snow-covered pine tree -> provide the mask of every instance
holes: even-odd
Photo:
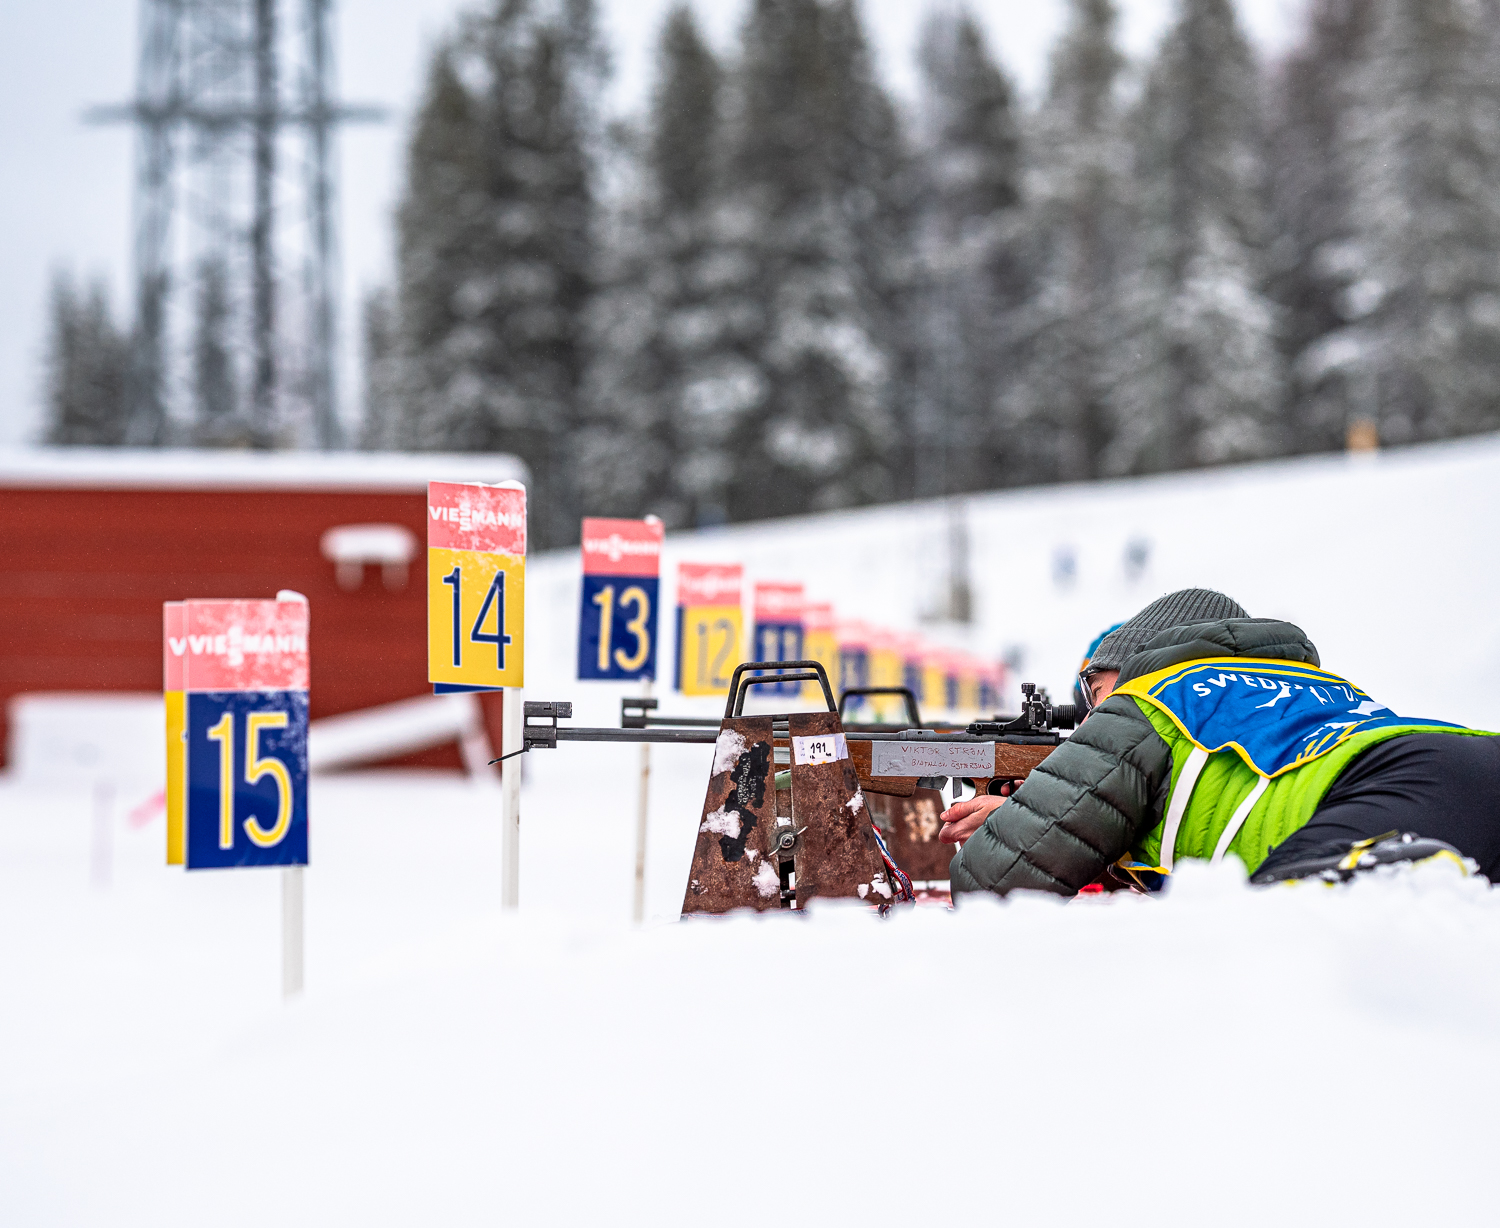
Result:
[[[1124,368],[1112,382],[1117,430],[1106,463],[1111,472],[1159,471],[1272,454],[1278,450],[1275,428],[1282,387],[1276,309],[1265,293],[1266,220],[1261,99],[1257,68],[1229,0],[1181,0],[1178,16],[1158,51],[1133,116],[1135,254],[1116,301],[1118,349]]]
[[[701,35],[690,8],[680,5],[667,16],[658,48],[656,85],[646,132],[616,130],[625,164],[616,199],[605,224],[606,281],[591,310],[593,338],[588,398],[592,418],[584,451],[590,509],[613,514],[656,513],[672,528],[723,520],[724,482],[731,467],[714,428],[724,416],[703,411],[743,369],[745,363],[732,352],[736,319],[719,299],[725,253],[715,239],[723,70]]]
[[[903,147],[894,108],[877,81],[853,0],[752,0],[743,31],[743,52],[734,95],[728,194],[720,215],[720,240],[725,246],[718,291],[743,321],[735,347],[745,364],[698,403],[700,428],[723,440],[723,455],[734,465],[724,484],[726,514],[736,521],[891,498],[895,489],[892,458],[903,443],[895,427],[902,236]]]
[[[579,511],[573,445],[578,428],[584,328],[594,251],[592,169],[598,94],[605,68],[591,0],[500,0],[490,12],[467,22],[462,35],[437,53],[412,144],[408,189],[400,220],[403,348],[412,378],[413,438],[418,447],[516,452],[531,468],[530,534],[537,548],[576,541]]]
[[[1288,383],[1282,439],[1284,451],[1294,453],[1331,450],[1342,447],[1348,421],[1361,415],[1349,375],[1350,361],[1359,351],[1345,327],[1346,295],[1358,270],[1349,187],[1338,153],[1340,132],[1348,116],[1352,70],[1359,62],[1373,16],[1373,0],[1311,0],[1302,39],[1278,67],[1271,82],[1272,114],[1267,148],[1272,204],[1271,293],[1282,309],[1282,347],[1288,363]]]
[[[1500,427],[1500,39],[1493,0],[1378,0],[1367,52],[1358,68],[1343,140],[1360,274],[1344,295],[1346,313],[1357,319],[1348,337],[1358,346],[1352,361],[1360,407],[1378,420],[1382,436],[1391,441],[1443,437]]]
[[[410,447],[446,447],[452,426],[464,417],[483,420],[491,407],[484,358],[491,340],[475,306],[476,291],[469,289],[469,279],[484,272],[475,267],[489,208],[478,105],[460,77],[458,49],[451,40],[435,49],[407,151],[406,189],[397,214],[399,343],[404,396],[400,424],[380,428],[386,438]],[[374,355],[367,349],[367,390],[375,385],[368,364]]]
[[[105,282],[97,279],[84,294],[79,292],[68,273],[55,273],[50,292],[51,333],[46,367],[47,443],[59,445],[119,446],[125,442],[127,419],[125,388],[130,358],[128,337],[115,325]]]
[[[908,136],[896,108],[879,79],[859,15],[859,0],[830,0],[825,19],[840,96],[849,100],[836,135],[842,156],[842,180],[849,185],[844,204],[856,240],[855,259],[868,291],[871,332],[886,356],[885,408],[867,415],[861,428],[884,459],[884,483],[849,482],[843,495],[833,492],[823,500],[826,506],[834,499],[885,500],[912,495],[914,471],[911,425],[914,417],[917,340],[911,333],[909,304],[921,276],[912,252],[917,179]]]
[[[363,306],[363,350],[365,385],[365,413],[359,442],[363,448],[373,450],[398,449],[409,445],[404,433],[408,424],[401,414],[403,368],[400,358],[399,318],[394,297],[388,288],[380,288],[367,293]]]
[[[1116,10],[1112,0],[1071,0],[1068,26],[1052,54],[1047,94],[1031,123],[1026,191],[1025,246],[1031,271],[1030,297],[1015,319],[1015,333],[1024,358],[1015,378],[1002,388],[1003,421],[1014,437],[1012,480],[1085,480],[1102,476],[1113,429],[1110,407],[1114,310],[1123,253],[1129,241],[1127,213],[1129,162],[1123,141],[1117,87],[1124,60],[1115,43]]]
[[[1009,339],[1013,315],[1026,293],[1026,275],[1019,247],[1021,143],[1012,85],[985,46],[982,32],[967,9],[935,11],[924,25],[917,56],[923,72],[920,233],[920,291],[913,296],[913,334],[920,339],[914,438],[916,494],[931,495],[996,486],[1006,480],[1003,460],[1014,457],[1013,433],[1000,429],[994,411],[998,392],[1014,379],[1017,354]]]
[[[198,269],[198,277],[195,330],[192,344],[194,412],[193,434],[198,443],[213,446],[247,446],[250,438],[249,424],[239,420],[237,390],[230,336],[231,325],[227,273],[222,259],[205,259]]]

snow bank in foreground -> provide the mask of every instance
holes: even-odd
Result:
[[[1186,1224],[1456,1222],[1490,1214],[1500,1000],[1500,895],[1445,868],[1345,886],[1248,890],[1237,867],[1186,866],[1168,899],[1062,903],[1042,898],[902,914],[882,924],[860,909],[824,908],[814,916],[684,923],[634,932],[538,913],[484,918],[386,952],[359,976],[290,1007],[193,1018],[200,1029],[169,1069],[122,1062],[102,1086],[0,1106],[0,1179],[9,1224],[848,1224],[863,1222]],[[47,1010],[46,1001],[11,1002],[5,1012]]]

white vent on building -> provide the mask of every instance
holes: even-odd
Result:
[[[368,564],[380,565],[385,586],[389,589],[405,587],[408,565],[418,548],[415,536],[406,526],[391,524],[357,524],[332,527],[322,535],[320,546],[323,556],[335,563],[337,581],[343,589],[358,589],[362,583],[364,567]]]

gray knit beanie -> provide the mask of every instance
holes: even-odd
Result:
[[[1192,623],[1250,616],[1239,604],[1224,594],[1211,590],[1194,588],[1177,591],[1158,598],[1104,639],[1089,660],[1088,672],[1120,669],[1128,658],[1141,649],[1161,631]]]

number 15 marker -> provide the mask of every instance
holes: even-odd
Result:
[[[169,802],[168,863],[196,869],[274,865],[305,865],[308,860],[307,744],[309,668],[307,602],[299,594],[285,593],[277,600],[227,600],[166,603],[169,725]]]
[[[526,491],[515,481],[497,485],[433,482],[428,486],[428,610],[429,680],[438,692],[523,686],[524,571],[526,546]]]

